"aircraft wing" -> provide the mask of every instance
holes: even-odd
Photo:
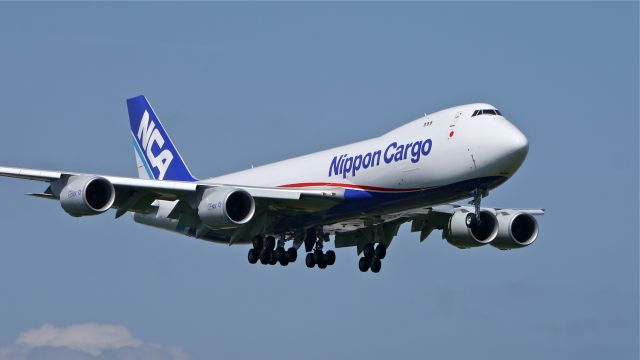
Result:
[[[403,223],[411,222],[411,232],[420,232],[420,242],[424,241],[435,228],[441,230],[446,227],[450,217],[456,211],[464,210],[474,212],[474,207],[455,204],[444,204],[439,206],[417,208],[405,211],[379,215],[373,214],[363,215],[357,218],[323,226],[323,232],[335,234],[336,238],[335,244],[337,248],[346,247],[357,247],[358,253],[362,252],[366,244],[372,242],[378,242],[388,247]],[[489,208],[482,207],[482,210],[496,214],[502,211],[524,213],[536,216],[544,215],[546,209],[523,209]]]
[[[46,182],[52,184],[66,181],[73,176],[87,176],[104,178],[113,184],[116,191],[116,198],[113,208],[119,209],[116,216],[121,216],[128,211],[145,212],[154,210],[151,204],[157,200],[175,201],[187,199],[188,197],[206,189],[223,186],[227,186],[245,190],[255,198],[257,203],[265,202],[283,211],[313,211],[332,206],[344,199],[344,190],[337,188],[307,189],[297,189],[214,184],[201,181],[192,182],[163,180],[156,180],[77,173],[6,167],[0,167],[0,176]],[[52,191],[50,186],[45,192],[28,194],[29,195],[43,198],[58,199]]]

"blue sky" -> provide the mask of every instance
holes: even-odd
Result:
[[[638,98],[638,3],[455,3],[194,3],[0,4],[0,164],[4,165],[136,176],[124,99],[145,93],[197,177],[218,175],[376,136],[433,110],[476,101],[493,103],[530,138],[530,153],[519,173],[485,200],[486,206],[547,207],[538,242],[524,250],[501,252],[490,247],[461,251],[441,240],[439,232],[422,244],[404,227],[394,242],[380,274],[359,273],[355,250],[338,250],[336,266],[326,271],[310,271],[300,262],[286,268],[248,265],[245,248],[215,245],[134,225],[129,217],[114,221],[112,214],[76,220],[66,215],[57,203],[24,197],[22,193],[45,190],[40,183],[0,179],[0,285],[0,356],[7,358],[106,358],[135,354],[149,358],[338,358],[521,358],[638,359]],[[91,344],[76,351],[59,342],[37,342],[39,333],[65,339],[78,332],[102,339],[105,330],[119,335],[97,352]]]

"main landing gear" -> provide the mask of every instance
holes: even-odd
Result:
[[[361,272],[366,272],[370,269],[374,273],[380,272],[382,265],[380,261],[386,257],[386,246],[382,244],[378,244],[375,248],[374,244],[370,243],[365,246],[364,251],[363,250],[364,255],[359,261],[359,268]]]
[[[324,269],[328,266],[334,265],[336,259],[336,255],[334,251],[330,250],[325,253],[323,251],[323,239],[319,237],[316,241],[314,251],[307,254],[305,261],[307,267],[312,268],[317,265],[319,269]]]
[[[285,250],[284,245],[284,239],[281,238],[278,242],[276,248],[276,239],[272,236],[268,236],[264,238],[260,236],[256,236],[253,241],[253,246],[248,253],[248,262],[255,265],[259,260],[262,265],[275,265],[279,262],[281,266],[286,266],[290,263],[297,261],[297,249],[293,248],[294,247]]]

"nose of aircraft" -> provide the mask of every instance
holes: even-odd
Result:
[[[529,146],[527,137],[515,126],[506,120],[500,124],[499,139],[496,139],[496,142],[500,143],[499,148],[500,148],[499,153],[500,160],[506,171],[512,173],[516,171],[524,161],[528,153]]]
[[[477,172],[477,176],[491,176],[510,177],[517,171],[524,161],[528,153],[529,145],[527,138],[517,127],[500,114],[496,114],[491,113],[472,116],[466,121],[462,133],[466,140],[468,146],[466,150],[473,153],[471,159],[474,168]]]
[[[529,147],[528,140],[524,134],[515,126],[511,125],[511,129],[508,130],[504,140],[507,144],[506,143],[506,147],[508,151],[518,157],[522,158],[523,161],[528,152]]]

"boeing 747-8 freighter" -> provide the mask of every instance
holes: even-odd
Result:
[[[505,250],[530,246],[538,237],[538,224],[534,215],[543,215],[544,209],[484,208],[480,200],[511,177],[523,163],[528,151],[528,139],[493,106],[481,103],[458,106],[426,115],[375,138],[222,176],[201,180],[194,177],[145,97],[139,96],[127,101],[131,128],[131,136],[139,178],[132,178],[68,172],[0,167],[0,176],[42,181],[49,185],[43,192],[28,195],[59,201],[63,210],[75,217],[97,215],[114,208],[116,219],[131,211],[135,222],[203,240],[231,245],[249,244],[248,262],[285,266],[296,261],[298,251],[303,245],[306,252],[305,266],[323,269],[335,263],[335,251],[323,249],[333,236],[335,248],[355,247],[359,256],[359,270],[379,272],[390,245],[402,223],[411,222],[411,231],[420,233],[420,241],[425,240],[435,228],[443,231],[443,238],[458,248],[471,248],[488,245]],[[469,206],[452,203],[470,197]]]

